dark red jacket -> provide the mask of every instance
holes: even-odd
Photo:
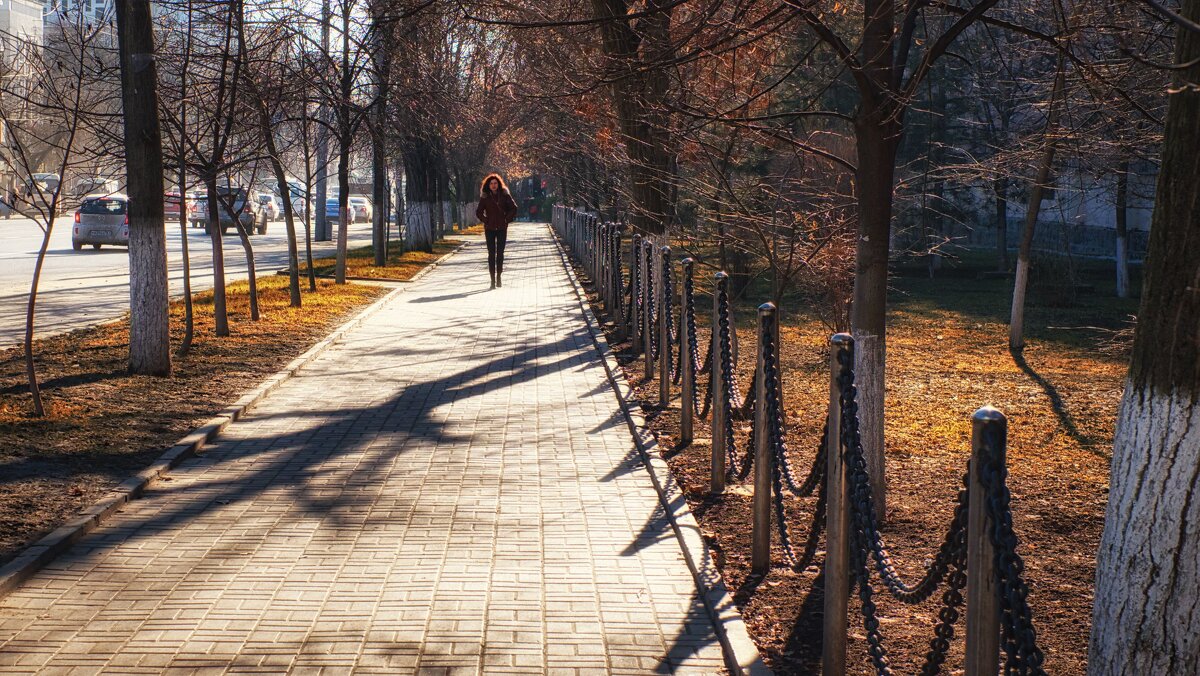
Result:
[[[509,193],[502,191],[484,196],[480,200],[476,212],[477,219],[483,223],[486,230],[504,230],[515,217],[517,210],[517,205]]]

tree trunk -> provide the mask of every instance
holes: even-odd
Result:
[[[178,355],[182,357],[188,355],[194,336],[194,308],[190,280],[189,230],[187,208],[186,181],[187,175],[186,162],[181,151],[178,169],[178,177],[180,189],[180,211],[179,220],[181,239],[181,251],[184,293],[185,319],[185,330],[183,339],[178,349]],[[181,114],[180,133],[181,139],[186,132],[186,118]]]
[[[33,400],[35,416],[45,417],[45,410],[38,381],[33,349],[33,340],[35,325],[37,293],[41,274],[53,229],[53,218],[51,218],[45,231],[37,256],[26,309],[24,344],[24,352],[27,380]]]
[[[353,81],[350,69],[350,53],[349,44],[350,14],[354,3],[344,3],[342,13],[342,57],[341,96],[338,102],[339,159],[337,172],[339,197],[339,217],[336,256],[335,284],[346,284],[346,269],[348,229],[351,212],[349,201],[349,179],[350,147],[353,142],[350,117],[351,95]]]
[[[286,228],[289,268],[289,291],[290,307],[302,308],[302,300],[300,291],[298,249],[297,237],[294,212],[290,195],[290,188],[287,182],[286,172],[280,158],[269,122],[269,118],[264,114],[264,121],[268,126],[263,130],[271,165],[280,193],[283,197],[283,210]]]
[[[259,321],[261,317],[259,309],[256,270],[253,247],[248,232],[241,222],[239,213],[234,212],[231,203],[222,202],[236,229],[246,257],[249,292],[249,302],[252,321]],[[250,195],[247,194],[247,201]]]
[[[215,173],[210,173],[205,179],[207,197],[208,219],[208,231],[212,244],[213,271],[214,289],[214,323],[215,335],[222,337],[230,335],[227,310],[223,250],[223,236],[220,224],[220,208]]]
[[[997,271],[1007,273],[1009,265],[1007,242],[1007,226],[1008,202],[1007,198],[1008,180],[1004,177],[999,177],[992,183],[995,196],[996,235],[997,257]]]
[[[1119,165],[1116,178],[1115,214],[1116,220],[1116,293],[1119,298],[1129,298],[1127,227],[1128,186],[1129,164],[1128,160],[1123,160]]]
[[[335,284],[346,284],[347,245],[349,220],[351,216],[351,210],[348,202],[349,196],[349,139],[347,138],[340,147],[338,169],[339,217],[336,259]]]
[[[326,213],[326,204],[328,193],[329,137],[327,127],[320,123],[317,128],[317,153],[316,184],[317,200],[315,217],[316,241],[327,241],[331,240],[331,232]],[[321,54],[329,54],[332,12],[330,0],[322,0]],[[328,120],[327,106],[323,100],[318,109],[318,118],[323,123]],[[308,206],[311,211],[314,207],[310,200]]]
[[[900,129],[894,117],[868,99],[864,101],[856,126],[858,168],[855,184],[859,213],[855,279],[851,312],[852,334],[855,340],[855,377],[859,398],[860,429],[876,514],[883,520],[886,516],[886,478],[884,454],[884,422],[886,354],[886,302],[888,278],[889,243],[894,185],[894,169]]]
[[[126,152],[129,238],[130,310],[129,369],[133,374],[166,376],[171,373],[166,243],[163,197],[163,164],[156,84],[157,78],[150,4],[148,0],[118,0],[116,5],[124,114],[124,144]]]
[[[1062,95],[1065,84],[1065,62],[1060,55],[1052,93],[1046,128],[1046,145],[1030,195],[1018,255],[1010,320],[1009,349],[1016,351],[1024,348],[1023,325],[1031,254],[1037,221],[1045,188],[1049,182],[1057,147],[1059,141],[1056,131]]]
[[[1127,674],[1200,674],[1200,644],[1196,632],[1200,624],[1200,546],[1200,378],[1200,296],[1196,291],[1196,279],[1200,278],[1200,221],[1196,214],[1196,176],[1200,175],[1200,83],[1200,35],[1181,26],[1177,31],[1175,63],[1191,65],[1176,71],[1169,99],[1142,298],[1129,373],[1115,433],[1109,500],[1097,562],[1096,590],[1088,669],[1092,676]],[[1200,21],[1200,0],[1183,0],[1181,14],[1192,21]]]
[[[617,19],[631,13],[629,0],[591,0],[595,17],[610,19],[600,24],[603,52],[612,64],[611,76],[613,101],[629,158],[630,192],[630,221],[635,230],[651,234],[662,234],[674,219],[674,206],[672,202],[675,164],[670,143],[669,116],[663,103],[670,89],[666,62],[670,60],[673,50],[670,32],[672,17],[670,4],[664,0],[648,0],[635,27],[631,19]]]

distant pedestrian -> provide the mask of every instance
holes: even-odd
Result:
[[[493,173],[485,177],[482,182],[479,202],[476,212],[477,219],[484,224],[485,237],[488,251],[488,264],[492,289],[502,286],[501,276],[503,271],[504,255],[508,226],[516,216],[517,206],[503,180],[499,174]]]

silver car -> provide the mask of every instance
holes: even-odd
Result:
[[[127,215],[128,197],[121,194],[104,195],[98,194],[84,197],[82,203],[75,211],[72,238],[72,247],[77,251],[89,244],[98,250],[104,244],[124,246],[128,246],[129,236],[128,213]]]

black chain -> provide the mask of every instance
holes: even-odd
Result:
[[[676,334],[673,319],[673,266],[669,255],[662,256],[661,284],[663,291],[658,321],[666,323],[667,345],[659,347],[663,354],[663,358],[669,363],[669,378],[673,380],[678,372],[678,368],[674,356],[673,348],[678,344],[678,338]]]
[[[720,405],[724,406],[726,448],[729,460],[727,464],[727,478],[734,478],[735,472],[743,477],[748,475],[754,453],[747,453],[745,459],[739,458],[734,435],[733,413],[735,408],[741,408],[741,399],[737,386],[730,339],[731,326],[728,294],[722,286],[717,289],[718,325],[718,337],[720,345],[720,367],[722,371],[724,391],[712,393],[720,398]],[[714,435],[723,431],[712,430]]]
[[[790,538],[784,502],[784,489],[785,475],[791,471],[786,469],[786,449],[785,434],[779,409],[779,380],[777,347],[774,343],[774,331],[764,329],[760,347],[763,360],[763,386],[766,410],[768,444],[776,459],[772,465],[773,503],[777,527],[785,553],[793,570],[801,571],[807,568],[815,558],[824,524],[826,497],[825,482],[821,482],[821,490],[806,541],[805,551],[798,556]],[[787,482],[793,483],[788,475]]]
[[[1044,654],[1037,644],[1037,634],[1032,622],[1032,613],[1027,600],[1029,589],[1023,578],[1024,565],[1022,557],[1016,551],[1018,540],[1013,529],[1010,505],[1011,495],[1006,483],[1007,469],[992,462],[984,462],[982,469],[982,480],[988,491],[987,505],[992,527],[990,534],[994,550],[994,565],[998,581],[1002,625],[1001,629],[1002,647],[1006,656],[1004,675],[1015,674],[1044,676]]]
[[[947,535],[932,564],[920,581],[911,586],[901,580],[892,563],[878,527],[860,434],[853,369],[853,350],[842,350],[838,354],[840,368],[839,379],[841,390],[842,423],[841,434],[849,471],[855,518],[865,544],[872,553],[876,568],[889,591],[900,601],[910,604],[920,603],[929,597],[945,577],[958,531],[966,528],[968,497],[965,485],[959,492],[957,504]]]

